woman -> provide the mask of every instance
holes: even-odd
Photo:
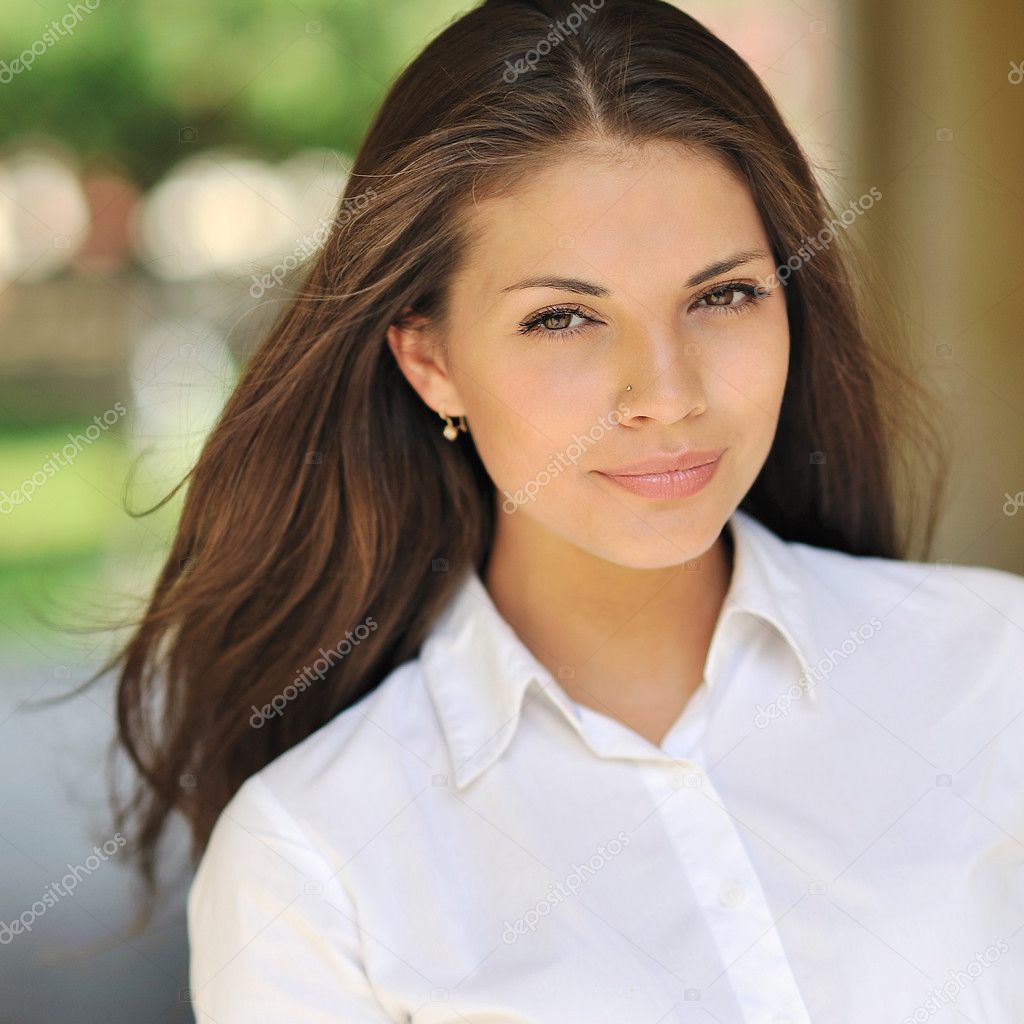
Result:
[[[438,36],[393,85],[359,153],[331,234],[294,299],[250,362],[193,471],[180,528],[144,620],[122,654],[120,737],[139,767],[137,858],[152,889],[156,843],[172,810],[188,820],[198,871],[188,896],[191,995],[198,1022],[751,1022],[1010,1021],[1024,1007],[1021,729],[1024,580],[993,568],[909,560],[896,524],[901,454],[927,480],[936,443],[920,392],[879,320],[861,314],[838,219],[764,88],[742,59],[690,17],[661,0],[501,0],[473,9]]]

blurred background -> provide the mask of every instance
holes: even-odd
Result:
[[[188,882],[181,831],[167,842],[167,910],[144,939],[122,940],[136,894],[106,814],[105,754],[114,726],[109,679],[67,703],[41,708],[34,703],[70,689],[96,669],[116,638],[59,628],[131,611],[154,577],[181,505],[181,493],[153,515],[132,517],[160,500],[190,466],[245,360],[285,298],[277,283],[319,247],[360,139],[394,75],[467,4],[441,0],[184,0],[173,6],[151,0],[5,0],[0,7],[0,779],[0,1024],[189,1022],[184,900]],[[861,239],[912,329],[915,366],[943,396],[956,449],[951,491],[931,558],[1024,571],[1024,268],[1019,249],[1024,217],[1024,6],[1017,0],[902,0],[697,0],[679,4],[742,53],[772,92],[840,210],[875,189],[879,196],[849,229]],[[31,927],[17,936],[4,928],[30,908]],[[53,886],[71,872],[77,881],[58,899]]]

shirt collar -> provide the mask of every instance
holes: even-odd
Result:
[[[533,654],[499,612],[476,569],[470,569],[424,639],[419,658],[424,680],[437,712],[452,761],[456,787],[465,786],[499,757],[514,736],[528,686],[534,682],[570,715],[571,709],[548,669]],[[711,641],[705,675],[709,688],[716,683],[715,669],[723,644],[721,632],[731,616],[745,611],[771,626],[787,643],[800,663],[806,696],[813,702],[817,700],[809,660],[813,645],[807,601],[799,565],[791,544],[780,538],[751,515],[736,508],[727,524],[735,547],[731,581]]]

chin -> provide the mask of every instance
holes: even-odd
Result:
[[[635,519],[615,531],[614,535],[602,543],[576,543],[581,547],[604,560],[625,568],[656,570],[682,566],[688,562],[699,560],[716,542],[729,515],[728,511],[722,511],[721,515],[712,516],[705,514],[689,526],[666,530],[644,524]]]

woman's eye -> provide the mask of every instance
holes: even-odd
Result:
[[[601,322],[588,315],[580,307],[561,307],[541,311],[519,324],[519,333],[545,335],[555,340],[562,340],[574,336],[591,324]],[[770,291],[748,283],[737,282],[718,285],[698,298],[697,304],[724,314],[739,314],[748,311],[769,295]]]
[[[726,313],[737,313],[745,311],[754,306],[770,293],[753,285],[736,283],[719,286],[701,296],[697,303],[707,302],[706,308],[720,310]]]
[[[586,322],[591,319],[580,310],[567,308],[545,311],[523,322],[519,326],[521,334],[536,333],[548,334],[557,337],[563,337],[573,335],[583,328],[583,323],[573,324],[573,320]]]
[[[735,288],[726,288],[709,294],[707,298],[711,300],[711,305],[721,305],[726,306],[735,304],[735,300],[737,296],[743,296],[742,292]],[[729,297],[729,301],[724,300]]]
[[[574,317],[579,318],[577,314],[569,312],[562,312],[546,315],[540,322],[547,328],[554,330],[569,328]]]

